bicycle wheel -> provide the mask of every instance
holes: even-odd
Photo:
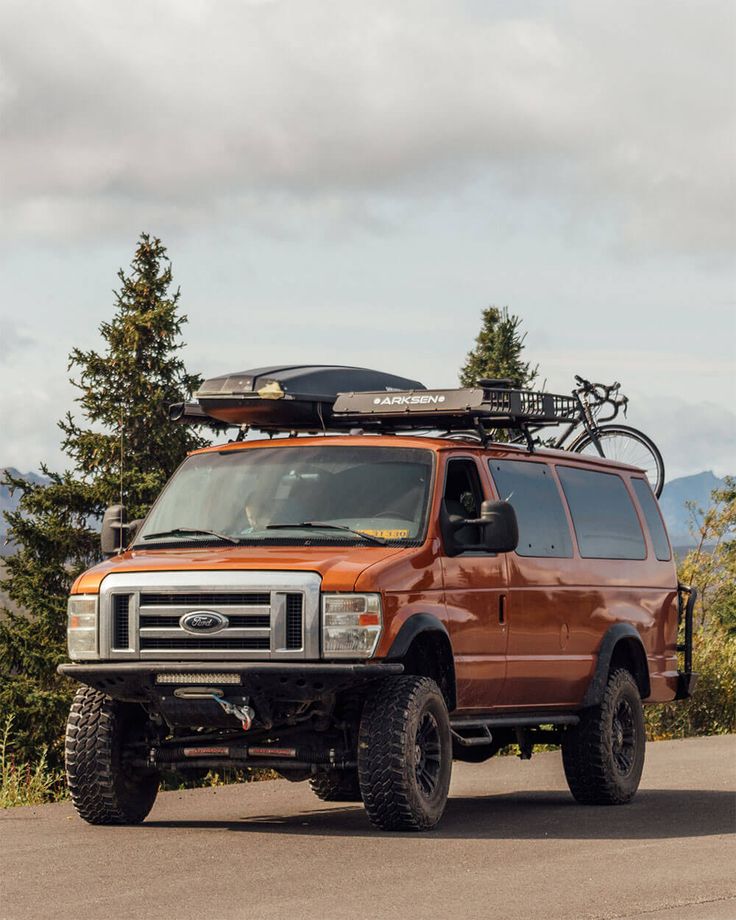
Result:
[[[656,497],[660,497],[664,484],[665,471],[663,459],[656,445],[644,434],[639,430],[623,425],[603,424],[597,428],[597,439],[605,457],[623,463],[638,467],[645,471]],[[573,452],[594,456],[600,456],[595,443],[589,433],[585,432],[568,448]]]

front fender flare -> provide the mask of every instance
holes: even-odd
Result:
[[[400,661],[406,664],[409,672],[433,677],[437,682],[445,698],[449,710],[453,711],[457,703],[455,677],[454,659],[451,641],[445,625],[434,615],[424,612],[417,612],[408,617],[401,626],[386,656],[386,662]]]
[[[417,613],[409,617],[402,625],[386,655],[386,660],[394,660],[403,658],[407,653],[414,639],[422,633],[433,631],[442,633],[450,643],[450,637],[444,624],[435,615],[424,613]]]

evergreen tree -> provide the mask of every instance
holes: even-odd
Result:
[[[537,377],[539,368],[521,360],[526,334],[520,334],[521,319],[515,315],[510,315],[507,307],[500,309],[492,305],[482,311],[482,322],[480,331],[475,341],[475,347],[468,353],[466,361],[460,373],[461,386],[474,386],[479,379],[486,378],[512,379],[515,387],[529,387]]]
[[[103,510],[123,497],[131,518],[142,516],[188,451],[207,443],[190,429],[168,421],[168,404],[189,399],[201,380],[187,373],[179,355],[181,330],[187,318],[179,313],[179,290],[171,292],[172,270],[161,240],[141,234],[129,272],[118,271],[120,283],[113,320],[101,324],[102,351],[73,349],[69,361],[84,421],[79,424],[70,412],[59,423],[63,448],[71,461],[71,470],[60,475],[41,467],[50,482],[44,486],[6,475],[6,484],[22,493],[17,510],[7,515],[10,539],[19,550],[7,559],[8,576],[2,583],[10,598],[26,612],[17,615],[5,610],[0,626],[0,721],[13,714],[16,754],[23,759],[35,760],[41,745],[49,745],[52,765],[59,760],[67,706],[73,688],[71,682],[56,675],[56,665],[65,658],[66,601],[75,576],[100,558],[97,528]]]

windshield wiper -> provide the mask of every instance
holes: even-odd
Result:
[[[142,540],[148,540],[172,536],[203,535],[217,538],[217,539],[237,545],[241,542],[234,537],[210,530],[198,528],[178,527],[170,530],[148,534],[142,537]]]
[[[387,545],[387,541],[384,539],[371,534],[356,530],[346,526],[326,522],[310,521],[297,523],[283,523],[267,525],[266,530],[275,529],[297,529],[308,528],[337,530],[353,534],[367,541],[380,545]]]

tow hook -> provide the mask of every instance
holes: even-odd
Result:
[[[238,705],[231,703],[224,699],[221,695],[213,693],[212,697],[223,709],[227,714],[233,716],[240,721],[244,731],[248,731],[251,727],[255,716],[255,711],[248,705]]]

